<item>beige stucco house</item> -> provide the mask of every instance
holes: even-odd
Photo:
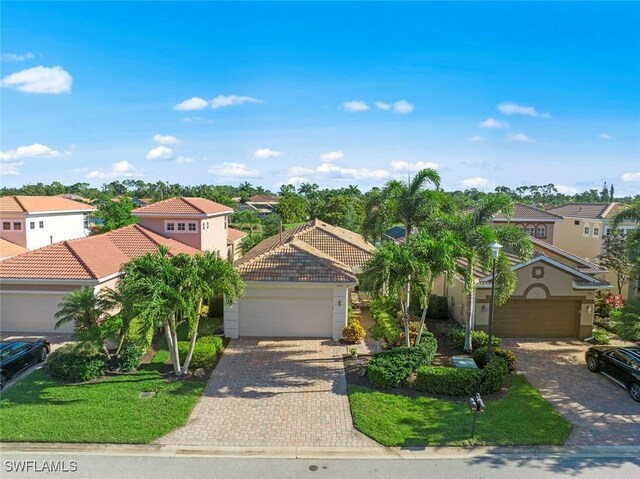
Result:
[[[347,323],[347,307],[349,299],[349,291],[359,283],[356,274],[377,249],[356,233],[317,220],[313,220],[305,224],[264,240],[234,264],[245,282],[245,294],[234,304],[224,310],[224,330],[227,337],[234,338],[245,336],[278,337],[322,337],[338,339]]]

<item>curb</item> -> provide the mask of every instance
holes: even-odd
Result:
[[[327,447],[295,447],[191,446],[145,445],[98,444],[48,443],[0,443],[0,453],[27,453],[131,456],[217,457],[236,458],[241,457],[299,459],[324,458],[343,459],[444,459],[467,458],[482,456],[508,456],[531,457],[547,456],[602,457],[640,457],[640,446],[588,446],[570,447],[548,446],[520,447],[488,446],[458,447],[402,448],[398,447],[339,448]]]

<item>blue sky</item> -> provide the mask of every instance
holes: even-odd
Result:
[[[437,166],[447,189],[553,183],[570,193],[613,182],[619,194],[640,193],[640,10],[639,3],[405,3],[139,3],[3,3],[1,22],[1,181],[8,186],[40,181],[101,183],[128,178],[196,184],[236,184],[245,181],[276,189],[281,183],[311,181],[332,188],[357,183],[364,190],[423,166]]]

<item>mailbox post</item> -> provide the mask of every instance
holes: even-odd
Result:
[[[479,414],[485,412],[485,406],[483,401],[479,393],[476,393],[475,397],[471,397],[468,399],[468,403],[470,410],[472,414],[472,425],[471,438],[473,439],[475,436],[477,418]]]

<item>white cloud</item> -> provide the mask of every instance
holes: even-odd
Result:
[[[559,193],[569,195],[573,195],[578,193],[582,191],[581,190],[577,188],[572,186],[559,184],[554,184],[555,187]]]
[[[280,157],[283,155],[283,152],[275,150],[272,150],[268,148],[260,148],[254,152],[253,157],[255,159],[264,159]]]
[[[304,167],[299,166],[295,166],[288,169],[286,174],[292,176],[303,176],[308,175],[314,172],[314,170]]]
[[[500,129],[509,128],[509,124],[507,122],[503,122],[496,120],[492,118],[487,118],[487,119],[479,123],[479,127],[482,128],[493,128]]]
[[[18,167],[23,165],[23,162],[5,162],[0,164],[0,176],[14,176],[19,175],[19,171]]]
[[[205,100],[198,97],[193,97],[184,101],[174,106],[174,110],[182,111],[201,110],[207,107],[210,104]]]
[[[340,178],[360,180],[375,179],[379,180],[388,178],[390,175],[388,171],[380,169],[372,170],[365,168],[343,168],[329,163],[325,163],[316,168],[317,173],[331,176],[336,178]]]
[[[262,103],[262,100],[261,100],[247,96],[243,96],[231,95],[227,96],[223,95],[217,95],[211,102],[211,108],[215,109],[224,107],[241,105],[247,103]]]
[[[49,147],[38,143],[25,146],[21,146],[13,150],[9,150],[5,152],[0,152],[0,160],[5,161],[15,159],[19,159],[33,157],[60,157],[66,155],[70,155],[71,151],[60,152]]]
[[[319,157],[322,160],[326,162],[332,162],[340,159],[344,157],[344,153],[342,151],[338,150],[339,151],[333,151],[321,154]]]
[[[110,170],[106,171],[95,170],[88,173],[86,177],[89,179],[100,179],[123,178],[141,177],[144,175],[136,169],[132,164],[127,161],[121,161],[113,164]]]
[[[640,172],[627,172],[622,175],[621,178],[624,182],[640,182]]]
[[[174,136],[168,135],[164,135],[156,134],[153,138],[154,141],[162,145],[177,144],[181,142],[176,138]]]
[[[27,52],[26,54],[4,53],[0,55],[0,59],[3,61],[21,62],[27,60],[33,59],[35,57],[32,52]]]
[[[461,187],[468,188],[479,188],[487,186],[489,184],[489,180],[485,178],[479,177],[473,177],[471,178],[464,179],[458,182]]]
[[[149,160],[167,159],[172,158],[174,154],[173,150],[167,147],[163,146],[159,146],[152,149],[147,153],[146,158]]]
[[[485,138],[479,135],[475,135],[468,138],[468,141],[475,142],[481,142],[485,141]]]
[[[393,103],[393,108],[394,112],[398,113],[405,114],[411,113],[414,109],[414,105],[405,100],[400,100]]]
[[[392,105],[381,101],[377,101],[376,100],[375,105],[378,109],[386,111],[391,109]]]
[[[530,106],[522,106],[515,103],[501,103],[496,107],[500,112],[506,115],[512,115],[516,114],[525,115],[533,117],[547,118],[551,118],[551,115],[547,112],[543,113],[539,113],[534,107]]]
[[[606,133],[603,133],[599,135],[599,138],[603,140],[613,140],[614,138],[614,137]]]
[[[370,108],[365,101],[345,101],[347,102],[343,102],[342,107],[345,111],[352,112],[365,111],[370,109]]]
[[[38,66],[7,75],[0,82],[1,86],[15,89],[27,93],[49,94],[70,93],[72,84],[72,78],[69,73],[59,66],[50,67]]]
[[[303,177],[294,176],[289,178],[286,184],[291,184],[295,186],[297,186],[303,183],[309,182],[308,178],[304,177]]]
[[[506,140],[507,138],[507,141],[519,142],[528,143],[533,143],[534,141],[532,138],[522,133],[513,133],[508,135],[507,134]]]
[[[415,163],[410,163],[406,161],[392,161],[391,165],[394,171],[408,172],[406,171],[416,172],[420,170],[430,168],[435,169],[439,169],[439,164],[431,162],[425,162],[419,161]]]
[[[216,175],[222,178],[231,178],[254,177],[260,176],[258,170],[249,168],[244,164],[228,162],[224,162],[220,164],[213,165],[209,168],[208,172]]]
[[[179,156],[174,160],[172,160],[176,163],[185,164],[194,162],[194,160],[192,157],[184,156]]]

